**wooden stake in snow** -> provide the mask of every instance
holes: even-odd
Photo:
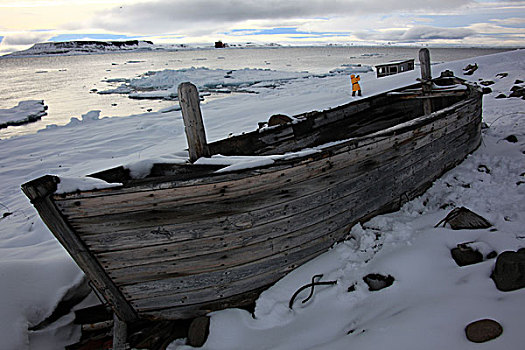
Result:
[[[431,81],[432,77],[431,73],[430,54],[428,48],[424,48],[419,51],[419,56],[421,71],[421,79],[423,95],[430,95],[432,89],[431,86]],[[423,99],[423,107],[425,115],[432,113],[432,103],[430,98]]]
[[[113,333],[113,350],[127,350],[127,326],[126,322],[122,321],[116,314],[114,314]]]
[[[178,92],[179,103],[182,109],[182,113],[188,145],[189,155],[190,160],[193,164],[199,157],[209,157],[210,155],[209,149],[207,143],[205,131],[200,108],[199,94],[196,86],[189,82],[184,82],[179,85]]]
[[[492,225],[489,221],[479,215],[464,207],[459,207],[454,209],[443,219],[434,226],[437,227],[442,224],[444,227],[448,223],[453,230],[470,229],[483,229],[491,227]]]

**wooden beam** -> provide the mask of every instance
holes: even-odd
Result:
[[[419,51],[419,55],[421,70],[421,81],[422,85],[423,95],[429,95],[432,89],[431,86],[432,82],[431,81],[432,77],[431,73],[430,54],[428,48],[424,48]],[[432,101],[429,99],[424,99],[423,104],[424,114],[427,115],[432,113]]]
[[[116,314],[114,314],[113,321],[113,345],[112,350],[124,350],[128,349],[127,342],[127,326],[126,322],[122,321]]]
[[[199,94],[196,86],[189,82],[184,82],[179,85],[178,92],[179,103],[182,109],[182,113],[188,145],[189,155],[190,160],[193,164],[199,157],[209,157],[210,155],[209,148],[207,144],[206,136],[200,108]]]
[[[65,220],[50,197],[57,189],[57,185],[61,180],[55,176],[47,175],[22,185],[22,190],[31,201],[45,223],[57,239],[93,283],[99,292],[101,292],[113,309],[123,320],[132,321],[137,318],[135,311],[126,300],[120,291],[106,273],[74,231]]]

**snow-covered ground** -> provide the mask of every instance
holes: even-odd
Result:
[[[492,92],[484,97],[483,117],[489,128],[483,131],[483,144],[460,165],[440,178],[424,195],[408,203],[398,212],[381,216],[355,226],[350,233],[351,238],[291,273],[261,295],[257,302],[254,317],[246,311],[232,309],[212,313],[210,335],[204,349],[475,349],[521,349],[525,339],[523,331],[525,291],[499,292],[490,278],[495,259],[464,267],[457,266],[449,251],[459,243],[477,241],[498,252],[525,247],[525,101],[520,98],[494,98],[501,94],[509,95],[517,80],[525,80],[525,51],[521,50],[432,66],[435,75],[448,68],[460,76],[466,64],[477,63],[479,67],[468,79],[477,82],[490,80]],[[103,117],[96,111],[92,111],[64,126],[51,126],[35,134],[0,140],[3,151],[0,157],[0,336],[2,349],[57,349],[78,339],[79,329],[71,325],[73,315],[69,314],[44,330],[31,332],[27,329],[48,317],[68,288],[80,280],[82,273],[45,226],[20,190],[22,183],[45,174],[73,177],[122,164],[149,163],[151,159],[163,161],[181,161],[187,157],[185,135],[180,113],[176,110],[118,118]],[[335,106],[352,100],[347,74],[308,76],[284,81],[275,86],[258,88],[258,94],[233,94],[227,98],[211,100],[202,105],[208,140],[214,140],[257,128],[257,123],[276,113],[291,115]],[[434,227],[453,207],[465,206],[488,219],[493,225],[492,229],[454,231],[448,228]],[[415,71],[376,80],[374,72],[361,73],[361,85],[366,96],[415,82],[419,72]],[[503,335],[485,344],[469,343],[463,330],[467,324],[481,318],[493,318],[503,326]],[[303,305],[300,301],[307,295],[300,295],[292,310],[288,310],[288,301],[298,288],[310,282],[315,274],[323,274],[323,281],[336,280],[338,285],[316,287],[313,299]],[[361,278],[370,273],[388,274],[396,278],[392,286],[376,292],[369,291]],[[181,339],[171,344],[170,349],[187,349]]]

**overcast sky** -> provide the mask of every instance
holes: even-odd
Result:
[[[244,42],[298,44],[323,43],[386,44],[515,46],[525,47],[525,0],[496,1],[492,0],[0,0],[0,53],[24,49],[37,42],[88,39],[108,40],[121,39],[148,39],[157,44],[210,43],[219,40],[229,43]]]

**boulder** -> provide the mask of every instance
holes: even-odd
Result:
[[[473,63],[475,64],[470,64],[463,68],[464,73],[462,74],[467,75],[472,75],[478,68],[478,67],[477,63]]]
[[[208,316],[201,316],[203,317],[198,317],[194,319],[191,323],[189,327],[188,334],[188,345],[195,347],[202,347],[206,341],[209,335],[210,317]]]
[[[364,277],[363,278],[364,282],[369,286],[369,291],[377,291],[383,289],[392,285],[395,280],[391,275],[387,275],[387,276],[379,274],[369,274]]]
[[[451,254],[454,260],[458,266],[465,266],[475,264],[483,261],[483,255],[478,251],[468,246],[465,246],[461,244],[457,244],[459,245],[451,250]]]
[[[483,87],[482,90],[482,94],[488,94],[492,93],[492,89],[488,87]]]
[[[505,140],[511,143],[517,143],[518,141],[518,140],[517,136],[514,135],[510,135],[506,137]]]
[[[292,118],[283,114],[275,114],[270,117],[268,122],[268,126],[273,126],[280,125],[288,123],[292,121]]]
[[[495,283],[498,290],[503,291],[511,291],[523,288],[525,287],[525,253],[522,248],[519,252],[505,251],[498,255],[493,272],[492,271],[491,277]]]
[[[480,343],[486,342],[496,338],[502,334],[503,330],[502,326],[498,322],[494,320],[488,319],[484,319],[475,321],[466,326],[465,331],[467,339],[471,341],[471,342]]]
[[[512,92],[511,93],[509,96],[510,97],[525,97],[525,87],[523,87],[515,85],[511,89]]]
[[[475,264],[483,261],[487,259],[491,259],[497,256],[497,253],[487,244],[483,242],[467,242],[458,244],[456,248],[451,249],[451,253],[452,257],[456,263],[460,266],[465,266]]]

